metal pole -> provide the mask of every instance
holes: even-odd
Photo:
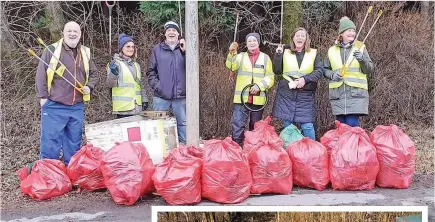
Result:
[[[185,32],[186,36],[186,64],[188,64],[186,67],[186,94],[187,132],[187,141],[187,145],[193,145],[198,146],[200,137],[199,136],[199,70],[199,56],[198,19],[198,1],[185,1],[185,10],[186,28]]]
[[[281,2],[281,17],[280,32],[280,44],[282,44],[282,40],[283,24],[283,8],[284,4],[282,0]]]
[[[116,3],[110,4],[109,4],[107,0],[105,3],[109,10],[109,53],[110,57],[112,55],[111,52],[111,45],[112,41],[111,37],[112,31],[112,9],[115,4]]]

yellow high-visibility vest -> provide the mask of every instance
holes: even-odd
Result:
[[[254,83],[258,85],[261,91],[259,95],[253,96],[253,104],[258,105],[264,105],[266,101],[266,95],[264,92],[271,88],[274,83],[274,75],[272,67],[272,63],[268,55],[264,53],[260,52],[260,53],[255,64],[252,65],[247,52],[240,53],[235,56],[229,53],[227,57],[226,66],[232,71],[237,71],[237,74],[235,90],[233,102],[236,103],[241,103],[241,95],[243,88],[252,83]],[[249,90],[245,90],[243,97],[244,101],[248,101]]]
[[[133,63],[137,72],[133,74],[125,63],[124,61],[118,60],[120,65],[119,66],[118,86],[112,88],[112,111],[129,111],[135,109],[136,104],[140,106],[142,105],[141,85],[140,86],[141,76],[141,72],[139,64],[136,62]]]
[[[289,49],[286,49],[283,54],[283,78],[284,78],[290,81],[293,79],[296,79],[312,73],[314,69],[314,65],[317,51],[316,49],[309,49],[311,50],[305,52],[300,68],[299,67],[297,59],[296,54],[291,52]]]
[[[350,86],[364,89],[368,90],[367,78],[365,74],[361,70],[359,62],[354,58],[352,62],[348,67],[346,73],[344,73],[342,80],[338,81],[329,81],[329,89],[340,87],[343,83]],[[331,67],[333,71],[337,70],[341,70],[343,67],[343,63],[340,52],[340,47],[335,45],[330,47],[328,51],[328,57]],[[357,48],[361,48],[362,53],[366,45],[359,41],[355,41],[354,45],[349,54],[348,61],[347,59],[346,64],[347,64],[353,59],[353,54]]]
[[[58,59],[60,59],[62,46],[63,42],[63,38],[58,41],[59,42],[54,43],[48,47],[50,47],[51,46],[55,48],[53,55],[50,60],[49,66],[53,68],[53,69],[49,68],[46,70],[47,80],[48,91],[50,94],[50,91],[55,73],[54,69],[56,69],[59,62]],[[84,87],[88,83],[89,71],[89,64],[91,53],[90,55],[90,50],[88,47],[81,45],[80,50],[81,56],[83,61],[85,72],[85,82],[83,85]],[[57,73],[62,76],[65,71],[66,67],[62,65],[57,69]],[[90,99],[90,94],[86,94],[88,95],[83,95],[83,101],[89,101]]]

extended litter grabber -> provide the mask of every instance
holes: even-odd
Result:
[[[61,67],[57,70],[56,70],[50,66],[49,65],[48,63],[43,60],[38,56],[36,54],[32,49],[28,49],[29,54],[35,57],[40,61],[44,63],[47,67],[51,69],[58,75],[63,79],[69,84],[75,88],[73,89],[75,89],[82,94],[85,95],[85,94],[81,89],[76,86],[63,76],[62,72],[60,71],[62,67]]]
[[[363,40],[361,46],[356,49],[355,51],[361,51],[362,47],[364,44],[369,35],[382,14],[382,10],[379,10],[377,16],[376,20],[374,22],[369,30],[367,34]],[[348,59],[346,63],[342,69],[340,74],[344,77],[351,63],[354,61],[355,57],[352,53],[352,59]],[[357,40],[355,37],[355,41]],[[370,7],[369,9],[371,10]],[[361,32],[361,29],[360,30]]]
[[[111,52],[111,47],[112,39],[111,41],[112,31],[112,10],[115,4],[115,2],[112,3],[114,4],[109,4],[109,1],[105,1],[105,3],[109,10],[109,53],[110,57],[112,55]]]
[[[71,71],[67,69],[65,65],[62,63],[58,57],[54,55],[54,52],[50,50],[50,49],[44,42],[41,38],[38,38],[36,39],[39,44],[43,45],[46,50],[52,55],[52,57],[56,59],[61,65],[59,68],[59,70],[62,69],[66,70],[71,76],[74,80],[79,86],[81,88],[85,87],[81,84],[71,72]]]
[[[181,5],[180,0],[178,2],[179,17],[180,33],[180,37],[183,38],[183,34],[182,23],[181,8]],[[179,46],[184,47],[184,44],[182,43],[179,44],[181,45]]]

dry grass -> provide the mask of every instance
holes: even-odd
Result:
[[[396,221],[396,217],[418,214],[422,212],[282,212],[278,213],[270,212],[242,212],[237,219],[230,220],[230,216],[229,213],[223,212],[173,212],[169,213],[158,213],[158,221],[161,222],[178,221],[176,222],[196,221],[219,222],[229,221],[244,222],[302,222],[323,221],[346,222],[350,221],[355,222],[389,222]]]

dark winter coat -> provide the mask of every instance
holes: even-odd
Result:
[[[282,78],[279,81],[275,98],[272,115],[283,120],[288,120],[294,123],[314,123],[316,114],[315,101],[315,91],[317,87],[317,81],[323,76],[323,71],[322,62],[318,54],[315,59],[314,69],[312,73],[304,76],[303,77],[306,83],[302,89],[290,89],[288,85],[288,80]],[[283,71],[283,53],[278,53],[274,55],[273,70],[276,75],[282,75]],[[296,53],[295,51],[299,67],[301,65],[305,52]]]
[[[182,98],[186,98],[186,77],[185,54],[183,53],[178,45],[172,50],[165,42],[161,42],[154,47],[151,52],[149,64],[147,71],[148,82],[153,92],[153,96],[168,100]]]

